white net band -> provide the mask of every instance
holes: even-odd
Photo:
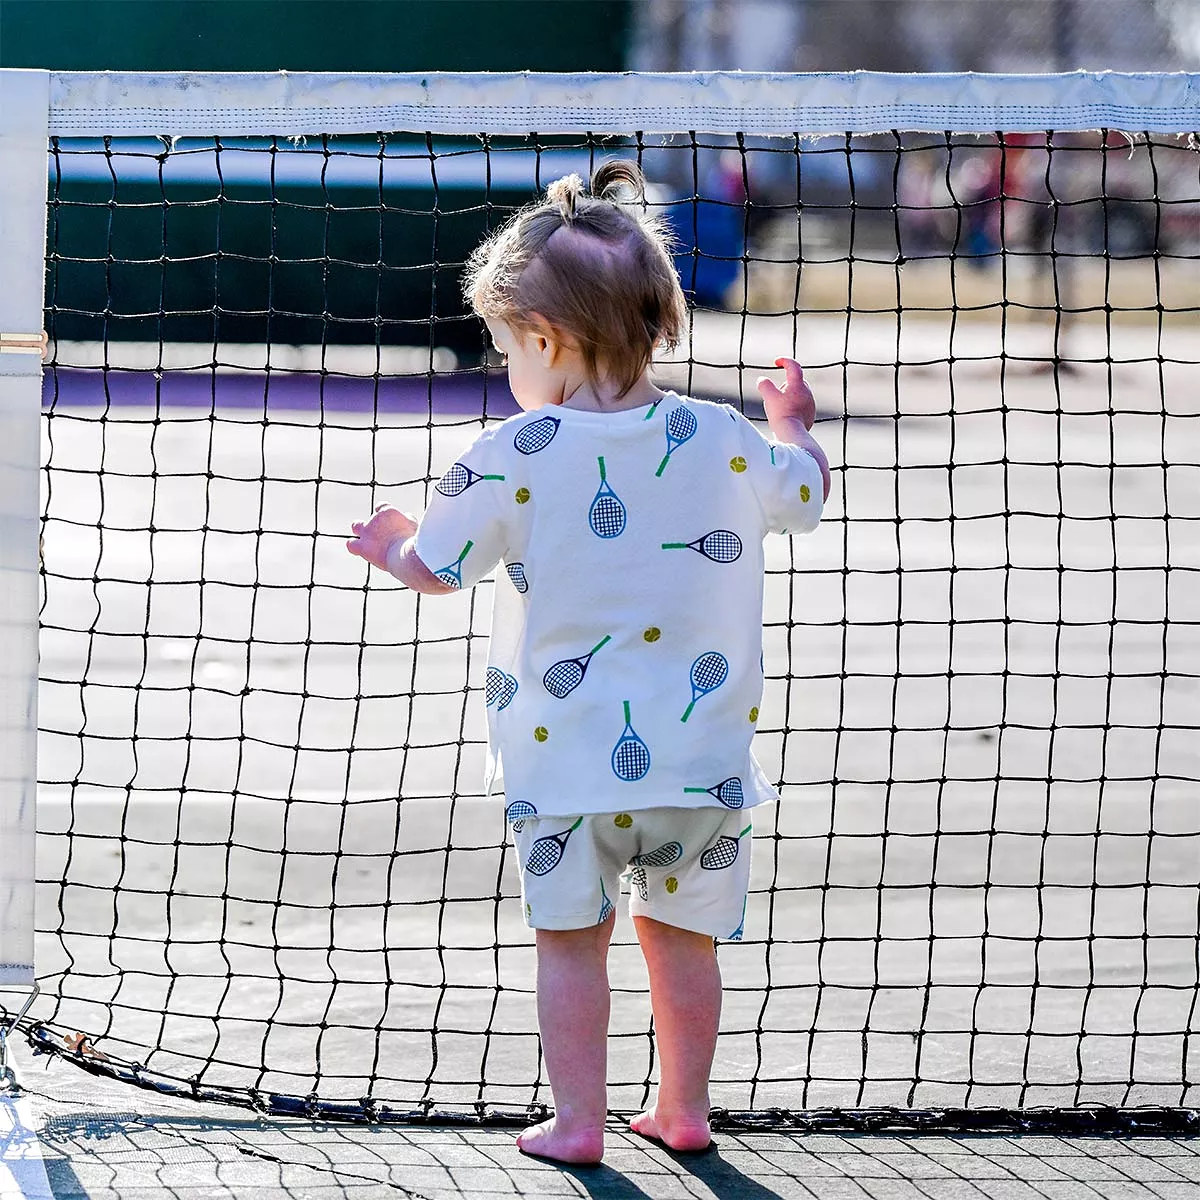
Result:
[[[442,73],[373,75],[318,73],[51,73],[50,133],[61,136],[250,136],[268,129],[281,136],[402,130],[442,133],[543,134],[587,130],[598,135],[687,130],[731,134],[752,129],[757,134],[950,130],[968,132],[1116,129],[1168,133],[1195,130],[1200,109],[1200,74],[1079,73],[1057,75],[902,74],[869,72],[788,75],[718,72],[652,75],[503,73],[466,75]]]

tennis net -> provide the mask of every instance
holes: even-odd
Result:
[[[490,587],[453,600],[420,600],[345,555],[348,525],[383,499],[417,510],[458,449],[515,405],[458,288],[463,259],[483,235],[557,176],[625,156],[643,164],[651,205],[670,221],[691,309],[687,339],[658,377],[761,418],[752,382],[782,353],[799,358],[819,400],[818,436],[834,462],[834,494],[817,535],[767,544],[764,695],[756,751],[784,800],[756,815],[746,940],[719,948],[727,990],[712,1099],[742,1119],[825,1123],[1186,1126],[1200,1097],[1200,819],[1195,731],[1200,715],[1200,415],[1200,195],[1195,76],[893,77],[50,77],[44,420],[38,971],[44,993],[27,1028],[34,1045],[136,1083],[268,1109],[374,1119],[526,1119],[549,1101],[533,1020],[531,935],[522,926],[501,804],[480,796]],[[656,1073],[644,975],[624,917],[613,948],[612,1105],[629,1112],[643,1104]]]

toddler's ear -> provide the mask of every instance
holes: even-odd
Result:
[[[530,314],[532,325],[532,335],[536,340],[535,344],[539,354],[544,355],[547,366],[552,366],[561,350],[573,350],[577,348],[570,337],[552,324],[541,314],[536,311]]]

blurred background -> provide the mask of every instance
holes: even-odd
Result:
[[[1071,70],[1182,70],[1200,63],[1200,5],[1194,0],[646,0],[633,2],[630,67],[641,70],[739,69],[761,71],[842,71],[846,70],[1032,72]]]
[[[1135,133],[1061,137],[885,135],[802,139],[649,137],[645,139],[491,139],[485,154],[478,140],[389,136],[381,146],[343,139],[276,146],[269,157],[250,144],[128,142],[107,147],[62,141],[52,162],[52,242],[62,247],[52,285],[76,300],[51,311],[57,339],[264,342],[269,290],[276,309],[313,317],[275,317],[269,336],[290,342],[428,344],[477,362],[479,331],[458,300],[454,275],[490,222],[528,201],[547,180],[573,170],[585,176],[599,157],[639,153],[651,184],[649,200],[673,227],[684,286],[698,306],[758,313],[845,307],[853,262],[861,285],[874,263],[891,264],[882,295],[893,292],[896,262],[918,262],[905,281],[934,280],[933,304],[945,303],[949,274],[930,265],[959,263],[958,303],[984,309],[1025,274],[1045,276],[1049,260],[1173,258],[1184,289],[1200,247],[1199,157],[1176,138],[1134,153]],[[548,71],[843,70],[1037,72],[1073,70],[1170,71],[1200,69],[1200,0],[38,0],[5,0],[0,6],[0,65],[75,70]],[[285,235],[271,217],[274,200],[293,212]],[[172,262],[158,262],[167,225]],[[273,255],[281,252],[295,261],[273,271]]]
[[[6,0],[0,7],[0,65],[57,69],[414,71],[419,70],[702,70],[805,71],[866,69],[892,71],[1186,70],[1200,67],[1200,4],[1195,0]]]

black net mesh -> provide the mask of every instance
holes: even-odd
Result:
[[[834,463],[833,496],[818,534],[769,540],[760,757],[784,800],[756,814],[745,941],[719,948],[727,989],[712,1100],[727,1110],[1068,1110],[1082,1106],[1186,1108],[1200,1100],[1200,818],[1195,730],[1200,716],[1200,352],[1200,157],[1184,138],[1090,134],[754,138],[731,138],[379,138],[53,142],[50,155],[43,558],[38,1044],[136,1081],[285,1110],[341,1114],[520,1113],[549,1101],[534,1025],[532,937],[522,924],[501,802],[482,798],[484,704],[503,701],[506,679],[485,680],[490,581],[456,599],[419,599],[345,554],[349,525],[383,499],[420,510],[460,448],[515,405],[458,288],[464,258],[485,233],[556,177],[617,155],[641,160],[652,185],[647,202],[670,222],[691,307],[689,337],[659,378],[762,419],[752,381],[784,353],[801,360],[819,401],[818,436]],[[622,1112],[643,1104],[656,1071],[643,967],[623,914],[612,954],[611,1105]],[[719,529],[686,551],[732,555]],[[598,521],[620,519],[599,472]],[[640,761],[636,710],[624,744],[633,770]]]

